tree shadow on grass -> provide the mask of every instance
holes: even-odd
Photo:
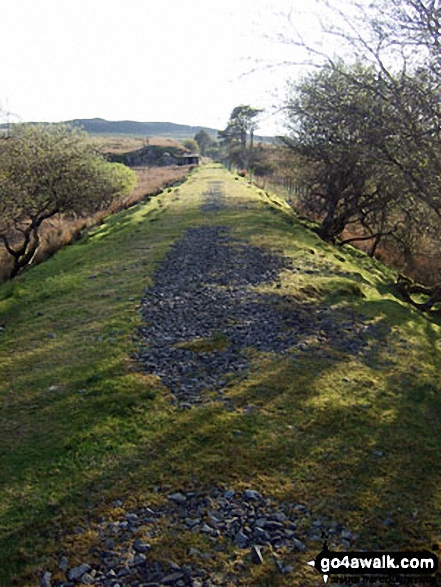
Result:
[[[114,379],[114,370],[103,371],[84,397],[89,407],[76,410],[76,392],[61,395],[37,407],[43,409],[45,422],[64,422],[57,429],[25,435],[17,452],[22,460],[20,471],[12,480],[3,469],[5,485],[26,486],[26,479],[35,479],[41,470],[42,486],[31,488],[12,504],[4,519],[3,526],[18,516],[23,521],[3,536],[4,548],[19,569],[24,560],[18,551],[38,540],[47,540],[68,511],[69,524],[73,524],[72,504],[78,507],[100,503],[116,493],[124,497],[151,491],[156,484],[178,490],[194,486],[251,487],[282,500],[304,502],[315,514],[346,524],[353,532],[360,533],[361,546],[386,548],[421,545],[435,540],[441,510],[438,493],[441,474],[439,443],[441,436],[441,402],[438,386],[422,381],[418,374],[406,373],[407,381],[392,371],[376,379],[372,374],[369,354],[349,357],[328,343],[327,356],[323,357],[323,344],[312,345],[303,353],[272,358],[267,352],[263,363],[255,361],[246,380],[232,381],[224,394],[231,400],[231,411],[216,403],[183,412],[164,407],[163,400],[143,399],[140,412],[140,388],[124,389],[121,381],[106,389],[103,381]],[[37,500],[50,494],[50,484],[64,486],[51,503]],[[349,384],[342,382],[341,374],[346,368],[349,378],[358,364],[357,379]],[[61,455],[64,450],[72,451],[72,459],[65,460]],[[359,382],[370,377],[375,389]],[[140,432],[141,422],[150,429],[143,436]],[[429,327],[428,338],[435,344],[434,332]],[[249,414],[246,408],[250,404],[256,406]],[[60,467],[62,472],[52,477],[54,470]],[[29,511],[27,518],[23,518],[23,508]],[[31,530],[39,527],[38,538]]]
[[[240,488],[251,487],[282,501],[305,503],[315,516],[342,523],[359,536],[356,545],[363,548],[382,549],[428,547],[435,539],[441,510],[438,495],[441,472],[437,438],[441,438],[441,402],[438,392],[420,388],[417,376],[403,389],[393,376],[387,377],[374,405],[369,410],[361,405],[364,396],[357,387],[343,391],[339,404],[329,401],[322,387],[323,379],[339,365],[329,360],[325,363],[311,360],[306,371],[305,365],[293,366],[292,361],[267,361],[264,370],[232,392],[232,399],[238,403],[232,412],[219,405],[209,405],[184,412],[171,412],[153,429],[150,437],[116,459],[104,476],[100,474],[84,483],[78,478],[75,491],[93,489],[92,502],[98,488],[118,483],[111,491],[125,497],[149,493],[156,484],[169,492],[200,487]],[[248,416],[242,406],[248,402],[253,403],[257,409]]]
[[[347,304],[331,310],[326,300],[299,305],[295,297],[257,294],[250,301],[260,307],[252,322],[251,344],[245,344],[247,336],[230,328],[224,335],[236,336],[239,350],[249,357],[250,372],[240,379],[232,377],[224,393],[227,403],[212,403],[187,411],[177,411],[163,400],[163,388],[150,382],[144,385],[131,380],[125,365],[97,355],[97,370],[69,377],[70,388],[59,392],[42,391],[36,399],[21,398],[3,414],[10,428],[3,438],[4,466],[1,471],[5,495],[13,496],[2,507],[2,550],[10,561],[7,573],[24,565],[23,550],[57,535],[55,527],[81,519],[83,506],[104,502],[114,495],[125,497],[150,492],[155,485],[178,490],[194,486],[251,487],[282,500],[301,501],[316,513],[343,523],[360,535],[361,545],[382,547],[422,544],[435,539],[441,510],[437,489],[441,475],[439,443],[441,423],[440,386],[435,374],[438,348],[436,327],[393,300],[360,302],[348,297]],[[399,337],[417,327],[431,352],[424,371],[414,370],[425,355],[391,333],[395,327]],[[280,335],[275,351],[260,323],[271,305],[275,324],[294,329],[296,337]],[[51,348],[36,348],[27,361],[29,370],[33,364],[51,365]],[[26,372],[16,384],[23,390],[27,384],[44,385],[44,375]],[[21,430],[13,427],[14,409],[25,409]],[[63,367],[58,367],[53,380],[64,379]],[[394,354],[409,353],[407,364]],[[256,340],[261,342],[257,355],[253,355]]]

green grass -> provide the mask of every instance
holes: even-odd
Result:
[[[82,562],[95,537],[89,533],[73,541],[68,532],[89,516],[112,512],[111,499],[124,497],[135,503],[160,499],[152,493],[154,486],[168,486],[172,490],[208,485],[254,487],[276,499],[302,502],[318,514],[341,522],[360,535],[360,545],[369,548],[429,547],[440,540],[441,430],[440,327],[435,318],[425,317],[395,298],[390,287],[392,272],[351,248],[335,249],[306,229],[276,197],[257,190],[218,167],[204,167],[196,171],[185,184],[111,218],[91,234],[0,289],[0,324],[6,324],[0,340],[0,584],[39,585],[35,567],[57,571],[56,551],[68,547],[71,561]],[[137,344],[134,334],[139,323],[138,305],[144,289],[152,283],[152,273],[172,243],[189,227],[203,223],[223,224],[254,245],[271,247],[291,257],[298,272],[283,271],[279,289],[270,283],[258,289],[282,295],[280,304],[326,303],[337,312],[356,310],[378,325],[366,355],[350,356],[312,340],[311,350],[294,360],[250,350],[252,364],[247,378],[231,379],[226,394],[235,409],[228,411],[215,401],[189,411],[176,411],[159,379],[136,372],[129,356]],[[276,574],[271,563],[246,571],[243,585],[316,585],[318,577],[304,563],[319,552],[294,556],[295,574],[288,579]],[[225,193],[238,207],[207,218],[198,208],[211,180],[223,180]],[[176,540],[165,535],[158,544],[177,561],[184,563],[189,536]],[[227,342],[215,333],[212,338],[188,341],[188,348],[197,352],[215,352],[226,347]],[[394,526],[381,523],[391,514]],[[219,558],[220,573],[229,563]],[[250,404],[256,407],[250,415],[243,409]],[[388,338],[386,347],[378,337]]]
[[[229,346],[229,342],[227,338],[220,332],[214,332],[211,337],[194,339],[180,343],[176,345],[177,348],[181,348],[192,351],[198,353],[207,353],[219,351],[224,350]]]

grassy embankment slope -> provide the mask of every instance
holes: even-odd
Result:
[[[20,584],[38,585],[38,581],[22,574],[35,565],[55,569],[58,563],[49,557],[60,545],[50,539],[54,528],[81,525],[83,517],[101,512],[111,516],[110,500],[124,496],[132,502],[159,499],[151,493],[154,486],[169,486],[171,491],[203,484],[240,488],[252,487],[274,498],[304,503],[315,513],[341,522],[360,535],[359,547],[429,547],[440,538],[441,506],[441,434],[440,327],[396,299],[387,288],[392,279],[387,269],[351,249],[337,250],[323,242],[295,220],[288,208],[219,168],[207,167],[196,170],[185,184],[113,217],[77,244],[68,247],[13,282],[0,287],[0,323],[6,327],[0,334],[0,585],[9,585],[14,574],[21,574]],[[291,297],[291,304],[315,301],[359,311],[390,329],[388,349],[375,353],[375,340],[368,341],[373,349],[368,362],[364,356],[350,356],[330,347],[326,358],[315,353],[300,353],[296,361],[254,351],[249,378],[230,382],[227,392],[237,409],[230,412],[216,402],[188,411],[175,410],[159,380],[132,371],[129,357],[139,319],[137,307],[154,269],[174,240],[190,227],[206,222],[230,226],[233,232],[255,245],[273,247],[291,257],[301,272],[283,272],[280,290],[267,285],[264,290]],[[249,566],[244,585],[316,585],[319,577],[304,563],[318,553],[308,552],[294,558],[296,572],[287,579],[277,574],[270,558],[261,566]],[[205,218],[198,209],[210,180],[223,180],[226,196],[251,204],[247,210],[227,211]],[[159,552],[182,563],[194,535],[164,539]],[[83,562],[95,536],[86,534],[69,545],[71,562]],[[243,413],[249,403],[258,407],[250,416]],[[307,273],[312,263],[324,272]],[[390,515],[395,523],[383,524]]]

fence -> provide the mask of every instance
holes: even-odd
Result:
[[[290,202],[295,200],[298,198],[302,198],[308,195],[310,191],[309,187],[295,179],[290,177],[278,176],[271,175],[273,176],[266,176],[255,178],[255,183],[262,189],[269,189],[284,196]]]

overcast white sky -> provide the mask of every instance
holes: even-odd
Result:
[[[256,74],[244,75],[254,66],[253,59],[260,58],[275,62],[296,57],[296,48],[265,40],[264,33],[277,34],[284,21],[273,13],[292,9],[292,21],[308,36],[316,36],[318,32],[309,13],[316,6],[313,0],[202,0],[1,0],[0,67],[0,105],[24,121],[53,121],[98,117],[114,120],[164,121],[221,128],[225,127],[232,109],[239,104],[248,104],[262,109],[283,102],[285,80],[297,74],[295,68],[259,69]],[[260,134],[282,132],[282,125],[269,109],[262,118]]]

